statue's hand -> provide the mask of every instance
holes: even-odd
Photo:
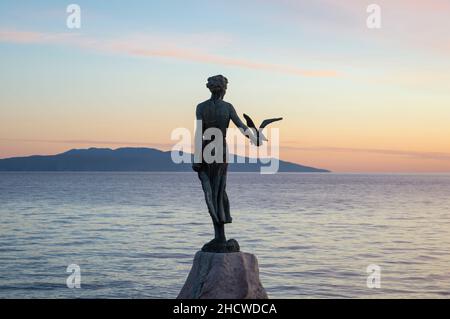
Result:
[[[258,143],[258,141],[255,135],[256,134],[250,133],[249,136],[250,143],[253,145],[260,146],[262,145],[262,143]]]
[[[195,172],[199,172],[201,168],[201,163],[194,163],[192,164],[192,168]]]

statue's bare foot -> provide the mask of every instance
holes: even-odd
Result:
[[[227,246],[227,251],[230,252],[238,252],[240,251],[240,247],[238,241],[234,239],[229,239],[226,244]]]
[[[202,246],[202,251],[206,252],[223,253],[227,253],[238,252],[241,250],[237,241],[233,239],[226,241],[215,239],[214,239]]]
[[[225,253],[226,251],[226,241],[219,240],[215,238],[213,239],[207,243],[202,247],[202,251],[206,252]]]

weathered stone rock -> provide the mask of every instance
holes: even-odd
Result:
[[[230,253],[213,253],[200,251],[195,254],[193,265],[185,283],[177,298],[180,299],[268,299],[267,294],[260,281],[259,276],[259,271],[257,259],[254,255],[247,253],[240,252]]]

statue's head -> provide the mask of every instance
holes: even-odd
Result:
[[[206,86],[213,94],[220,94],[225,95],[225,94],[227,87],[228,82],[227,78],[221,75],[217,75],[208,78]]]

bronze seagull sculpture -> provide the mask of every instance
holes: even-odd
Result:
[[[268,141],[266,137],[263,135],[262,130],[268,125],[274,122],[279,121],[283,119],[282,117],[277,118],[265,119],[257,129],[253,121],[247,114],[243,114],[244,117],[246,121],[247,125],[253,132],[256,136],[256,140],[257,142],[256,146],[258,146],[262,145],[262,141]]]

